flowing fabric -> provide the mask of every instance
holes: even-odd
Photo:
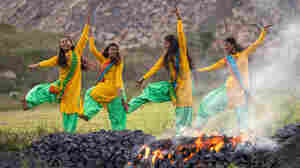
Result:
[[[126,129],[126,123],[127,117],[126,112],[122,104],[122,102],[121,97],[117,97],[107,104],[107,109],[109,113],[109,118],[111,122],[112,131],[113,130],[122,130]],[[92,88],[88,89],[85,96],[84,110],[84,115],[88,117],[89,121],[90,120],[94,117],[104,108],[103,105],[94,100],[92,96],[90,95],[92,91],[95,88]]]
[[[65,54],[67,58],[67,63],[66,67],[60,67],[59,75],[59,79],[52,83],[41,84],[34,87],[26,94],[25,99],[28,108],[30,109],[46,102],[59,104],[59,111],[61,112],[63,119],[64,130],[67,132],[72,133],[76,130],[77,122],[77,116],[82,115],[83,111],[83,105],[81,97],[81,80],[82,75],[81,70],[81,59],[82,53],[84,49],[88,39],[89,25],[86,24],[81,35],[81,36],[74,49],[67,52]],[[54,67],[58,66],[58,56],[55,56],[39,63],[39,67]]]
[[[108,111],[111,124],[113,130],[124,130],[126,127],[127,116],[125,107],[123,106],[122,99],[126,101],[127,99],[126,94],[124,88],[123,77],[123,63],[122,59],[118,65],[112,62],[110,58],[106,58],[102,53],[98,51],[95,45],[94,37],[91,37],[89,42],[91,51],[96,58],[100,64],[102,64],[99,77],[98,78],[96,86],[91,88],[86,92],[84,102],[84,115],[90,120],[104,108]],[[122,89],[121,95],[118,95],[120,89]]]
[[[262,44],[266,34],[266,30],[263,29],[258,39],[246,49],[231,56],[227,56],[216,63],[210,66],[203,68],[196,69],[198,72],[211,71],[224,67],[226,63],[231,73],[223,86],[210,92],[202,101],[198,112],[196,125],[199,128],[203,127],[207,121],[209,117],[226,109],[234,109],[237,115],[240,131],[247,130],[249,125],[248,116],[248,100],[250,95],[248,91],[248,56],[255,51],[258,46]],[[214,104],[217,104],[218,108],[213,108]]]

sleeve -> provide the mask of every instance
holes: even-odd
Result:
[[[89,42],[89,46],[90,50],[100,63],[102,63],[106,60],[102,53],[98,51],[95,45],[95,41],[94,37],[90,37]]]
[[[266,30],[264,29],[263,29],[258,39],[246,49],[245,50],[244,52],[248,55],[249,54],[255,51],[258,46],[261,45],[264,39],[266,34]]]
[[[76,45],[75,49],[76,51],[79,55],[80,56],[81,56],[87,42],[88,38],[89,29],[89,25],[87,23],[84,27],[83,31],[79,40],[77,44]]]
[[[118,65],[117,74],[117,78],[116,85],[117,83],[117,88],[119,88],[123,89],[124,88],[123,83],[123,70],[124,64],[122,60],[119,66]]]
[[[177,32],[178,40],[180,51],[180,68],[183,69],[184,72],[188,72],[190,70],[189,65],[188,59],[187,56],[187,44],[185,35],[183,31],[182,19],[178,19],[177,24]]]
[[[157,62],[155,64],[143,77],[145,79],[147,79],[157,72],[157,71],[163,67],[164,61],[164,56],[161,56]]]
[[[202,68],[197,69],[196,71],[201,72],[207,71],[211,71],[216,70],[222,67],[226,64],[225,59],[224,58],[220,60],[214,64],[210,66]]]
[[[58,65],[58,56],[53,56],[53,57],[47,60],[42,61],[38,63],[40,67],[53,67]]]

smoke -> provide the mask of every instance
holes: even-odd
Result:
[[[278,23],[272,27],[270,32],[267,35],[262,46],[259,47],[255,53],[248,55],[252,58],[249,64],[250,92],[254,98],[255,102],[251,104],[249,109],[250,119],[250,127],[255,134],[261,136],[270,136],[280,122],[287,119],[287,116],[291,116],[292,112],[284,105],[297,102],[295,98],[299,97],[299,91],[300,73],[297,74],[297,63],[300,63],[300,50],[297,45],[300,41],[300,31],[297,30],[300,26],[300,22],[295,18],[288,17],[290,18],[284,18],[282,22]],[[278,5],[279,1],[263,0],[265,1],[257,0],[256,7],[256,11],[264,11],[261,13],[266,13],[266,9],[268,9]],[[208,124],[208,127],[218,123],[217,125],[223,125],[222,122],[226,122],[225,115],[227,114],[220,114],[225,118],[218,117],[210,124]],[[238,125],[230,123],[226,125],[225,132],[232,135],[232,125]],[[267,24],[263,17],[261,23]],[[237,122],[235,118],[231,122]],[[268,143],[272,146],[274,146],[274,143]],[[233,111],[231,114],[237,115]],[[205,127],[204,132],[208,130]],[[263,145],[268,142],[267,139]]]
[[[288,103],[300,94],[296,93],[299,88],[296,70],[297,70],[297,58],[300,54],[300,49],[296,46],[300,39],[300,32],[296,30],[299,28],[300,24],[292,20],[290,23],[285,25],[275,34],[270,33],[265,40],[265,46],[260,49],[254,56],[253,64],[250,70],[251,76],[251,92],[255,99],[256,100],[249,112],[253,116],[251,121],[253,129],[260,131],[263,134],[270,134],[270,131],[275,123],[286,118],[290,112],[290,111],[280,104]]]

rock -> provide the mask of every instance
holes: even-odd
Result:
[[[13,90],[15,89],[16,85],[16,81],[11,79],[0,77],[0,82],[1,80],[0,85],[0,92],[3,93],[8,93]]]
[[[143,34],[153,30],[153,27],[158,27],[164,29],[162,25],[168,27],[166,31],[171,32],[175,30],[176,20],[173,16],[168,18],[167,22],[162,24],[160,19],[168,15],[170,7],[175,5],[173,1],[145,1],[137,2],[133,0],[125,0],[116,4],[114,0],[109,0],[104,3],[94,0],[89,1],[90,5],[80,0],[72,1],[60,1],[56,0],[50,1],[41,1],[41,3],[31,0],[26,1],[22,0],[12,1],[6,0],[2,0],[0,6],[3,10],[0,12],[1,20],[5,23],[16,25],[19,27],[28,27],[34,29],[40,29],[44,31],[55,32],[71,32],[81,30],[82,24],[84,24],[84,16],[89,5],[96,9],[96,17],[94,18],[99,34],[106,33],[112,33],[121,31],[119,24],[124,23],[129,25],[133,25],[139,22]],[[239,1],[230,0],[226,1],[204,0],[200,1],[194,0],[183,0],[178,3],[178,6],[181,10],[184,22],[192,28],[185,27],[186,31],[198,30],[202,30],[207,26],[206,31],[216,31],[209,28],[206,24],[221,25],[217,30],[216,34],[220,33],[224,27],[223,23],[224,17],[228,18],[228,24],[234,26],[241,21],[252,22],[258,22],[259,17],[256,15],[262,16],[269,22],[279,25],[282,17],[287,15],[288,11],[287,9],[289,1],[280,3],[257,2],[257,0],[251,0],[246,3]],[[150,46],[156,46],[150,37],[151,35],[146,37]],[[106,40],[105,38],[98,36],[97,40],[101,41]],[[256,37],[252,34],[249,41],[251,41]],[[131,38],[125,40],[127,44],[133,39]],[[267,16],[264,8],[268,9],[268,14]],[[106,31],[101,30],[104,26]],[[134,34],[133,37],[140,38]]]
[[[133,33],[129,33],[126,37],[127,40],[131,40],[135,38],[135,34]]]
[[[0,72],[0,78],[6,78],[11,80],[15,80],[17,77],[16,73],[14,73],[14,72],[10,70],[5,70],[7,71]]]
[[[14,99],[18,99],[20,95],[20,92],[15,91],[11,91],[10,93],[9,91],[9,97],[13,98]]]
[[[104,33],[105,40],[106,39],[110,40],[113,39],[115,36],[115,34],[111,33]]]

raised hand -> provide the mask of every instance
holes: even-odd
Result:
[[[178,19],[181,19],[181,17],[179,9],[176,7],[173,11],[172,9],[172,13],[175,13]]]
[[[141,88],[142,85],[144,81],[144,78],[139,79],[136,83],[136,87]]]
[[[92,12],[90,8],[89,8],[87,16],[87,22],[90,26],[91,22],[91,12]]]
[[[264,29],[268,29],[267,30],[274,25],[270,24],[269,25],[265,25],[264,28]]]
[[[32,65],[28,65],[29,70],[34,70],[32,69],[38,68],[39,64],[30,64]]]

